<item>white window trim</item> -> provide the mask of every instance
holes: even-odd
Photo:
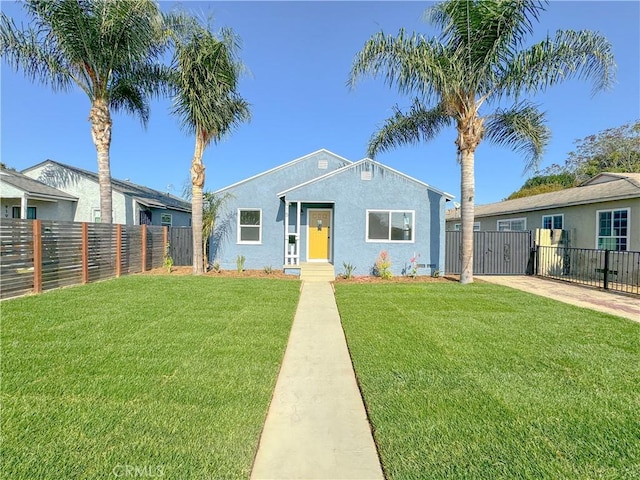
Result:
[[[408,244],[415,243],[416,232],[415,229],[415,223],[416,219],[415,210],[408,210],[410,209],[403,210],[393,209],[395,210],[383,209],[366,209],[365,234],[365,242],[370,243],[403,243]],[[369,212],[387,213],[391,216],[392,213],[412,213],[412,226],[411,224],[412,240],[370,239],[368,238],[369,230]],[[389,228],[391,228],[391,220],[389,223]]]
[[[253,245],[257,245],[262,244],[262,235],[263,223],[262,221],[263,217],[261,208],[243,207],[237,209],[237,223],[236,221],[237,229],[237,244]],[[258,211],[260,215],[260,222],[257,226],[259,231],[259,237],[258,241],[241,241],[241,226],[240,221],[241,215],[241,211]],[[256,225],[252,225],[248,227],[256,227]]]
[[[599,210],[596,211],[596,221],[595,244],[595,249],[599,249],[599,238],[625,238],[626,240],[627,251],[630,247],[629,243],[631,236],[630,237],[631,221],[631,207],[624,207],[622,208],[615,208]],[[624,236],[615,236],[601,237],[599,234],[600,226],[599,221],[599,217],[601,212],[610,212],[612,213],[616,211],[627,211],[627,235],[623,237]]]
[[[548,214],[542,216],[541,224],[541,228],[545,229],[544,224],[545,217],[546,218],[551,217],[552,219],[552,227],[553,225],[553,217],[557,217],[558,216],[562,217],[562,229],[564,229],[565,222],[564,221],[564,214]]]
[[[481,229],[481,222],[474,222],[473,231],[480,231]],[[461,223],[455,223],[454,226],[454,231],[461,231]]]
[[[499,231],[526,231],[527,229],[527,218],[525,217],[520,217],[516,218],[509,218],[497,220],[496,225],[496,230]],[[500,230],[500,222],[504,222],[507,221],[511,222],[516,221],[521,221],[521,219],[524,223],[524,228],[521,230],[511,230],[511,228],[508,229],[510,230]]]
[[[161,225],[164,226],[172,226],[172,214],[170,213],[161,213]],[[170,216],[169,217],[169,221],[168,223],[163,221],[163,217],[166,215]]]

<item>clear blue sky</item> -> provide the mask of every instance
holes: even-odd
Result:
[[[408,106],[411,99],[396,94],[379,80],[363,79],[352,92],[345,85],[353,58],[370,36],[381,30],[395,34],[401,26],[431,36],[436,32],[421,19],[430,2],[324,2],[181,2],[183,8],[202,16],[213,15],[215,27],[231,26],[242,39],[241,58],[253,73],[241,81],[240,93],[252,104],[253,121],[205,152],[206,188],[212,191],[324,147],[353,161],[364,158],[370,134],[390,115],[392,105]],[[559,29],[588,29],[601,32],[612,42],[618,68],[615,88],[592,97],[590,84],[576,79],[553,88],[533,99],[546,111],[553,137],[540,167],[564,161],[575,140],[640,118],[640,2],[588,1],[552,2],[537,26],[532,41],[537,41]],[[89,101],[78,89],[68,93],[53,93],[47,87],[29,82],[19,73],[12,72],[3,61],[1,93],[1,162],[20,170],[49,158],[97,172],[96,156],[88,124]],[[195,141],[180,129],[177,119],[169,115],[170,100],[154,101],[147,130],[134,118],[115,114],[111,153],[112,176],[162,190],[180,194],[188,174]],[[460,172],[456,162],[455,131],[448,128],[432,142],[398,149],[379,155],[379,161],[458,197]],[[501,200],[520,187],[527,177],[523,175],[523,159],[506,148],[495,147],[484,141],[476,151],[476,199],[479,204]],[[23,18],[21,5],[3,0],[1,9],[14,18]],[[163,9],[169,9],[177,3],[163,2]]]

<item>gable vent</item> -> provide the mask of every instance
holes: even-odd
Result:
[[[318,169],[323,169],[323,170],[328,168],[328,160],[324,159],[322,159],[318,161]]]
[[[370,170],[362,170],[361,173],[361,180],[371,180],[372,178],[372,171]]]

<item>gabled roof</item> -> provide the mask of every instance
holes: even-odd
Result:
[[[640,174],[630,173],[601,173],[579,186],[567,189],[484,205],[476,205],[475,210],[475,218],[543,210],[579,205],[605,202],[633,198],[640,198]],[[446,220],[460,219],[460,209],[451,209],[446,212]]]
[[[77,201],[78,198],[31,178],[16,171],[7,169],[0,169],[0,183],[5,183],[25,192],[29,198],[45,200],[62,200]]]
[[[305,186],[323,181],[334,176],[339,175],[351,169],[357,168],[362,165],[367,164],[386,170],[402,178],[418,185],[429,189],[444,196],[449,199],[455,198],[450,194],[435,188],[425,183],[385,165],[368,158],[365,158],[357,162],[351,163],[343,167],[290,188],[283,191],[277,194],[278,197],[284,197],[288,193]]]
[[[170,194],[162,192],[124,180],[111,178],[112,189],[131,196],[137,201],[143,205],[150,207],[163,209],[169,209],[187,212],[191,212],[191,205],[188,201]],[[45,171],[44,175],[46,176],[46,166],[51,166],[56,165],[98,183],[98,174],[49,159],[22,171],[29,171],[45,165]]]
[[[216,194],[238,186],[256,179],[263,176],[270,174],[289,167],[295,164],[306,160],[311,157],[321,153],[324,153],[332,156],[341,161],[350,164],[354,163],[349,160],[323,148],[295,159],[291,161],[273,168],[250,177],[218,190],[213,194]]]

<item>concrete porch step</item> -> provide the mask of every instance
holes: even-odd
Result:
[[[335,273],[334,266],[328,263],[322,262],[304,262],[300,264],[300,279],[304,281],[313,282],[329,282],[335,280]]]

